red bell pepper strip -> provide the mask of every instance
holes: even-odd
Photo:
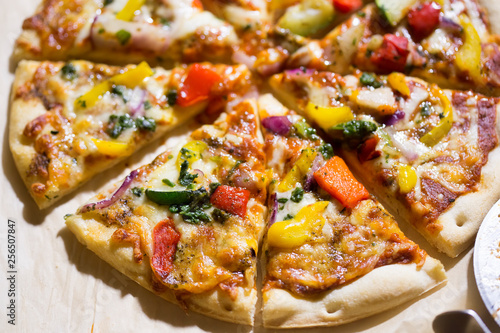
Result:
[[[334,8],[342,13],[347,13],[356,10],[362,6],[362,0],[333,0]]]
[[[342,205],[348,208],[354,208],[359,201],[369,198],[369,193],[362,184],[358,182],[352,174],[343,160],[339,156],[334,156],[322,167],[314,173],[314,177],[318,185],[339,201]]]
[[[211,204],[218,208],[226,211],[233,214],[243,217],[246,215],[247,206],[249,199],[251,193],[247,190],[242,188],[229,186],[225,185],[220,185],[215,191],[212,195],[210,199]]]
[[[362,143],[359,147],[357,153],[358,151],[358,157],[359,161],[363,163],[381,156],[381,151],[375,149],[379,141],[379,137],[374,136],[370,138],[369,138]]]
[[[203,10],[203,8],[204,10],[203,5],[200,0],[193,0],[192,5],[193,8],[197,8],[201,10]]]
[[[370,60],[381,69],[388,72],[395,71],[404,71],[406,63],[407,58],[409,54],[408,45],[408,40],[404,37],[391,34],[386,34],[384,37],[383,42],[380,48],[378,49],[371,55]]]
[[[440,23],[440,17],[441,7],[437,3],[433,2],[429,2],[422,4],[408,13],[408,23],[414,36],[418,39],[421,39],[426,37],[432,33]]]
[[[190,68],[178,94],[177,103],[179,106],[184,107],[190,106],[197,103],[205,100],[209,98],[212,87],[221,80],[221,76],[208,66],[199,64],[193,64]]]
[[[173,262],[176,250],[177,244],[179,242],[180,236],[179,232],[176,230],[172,220],[168,219],[160,222],[153,228],[153,253],[150,262],[153,271],[160,280],[165,281],[173,269]]]

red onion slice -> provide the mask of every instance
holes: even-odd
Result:
[[[237,63],[240,63],[245,65],[249,68],[253,68],[254,65],[256,60],[256,57],[251,55],[246,54],[243,50],[238,50],[233,53],[232,60]]]
[[[441,28],[453,33],[458,33],[462,32],[463,29],[461,25],[450,19],[443,16],[441,16],[439,25],[440,27]]]
[[[267,129],[277,134],[282,136],[286,136],[290,131],[292,127],[292,123],[287,116],[273,116],[265,118],[262,121],[262,126]]]
[[[272,205],[269,219],[268,223],[268,227],[269,227],[276,222],[276,219],[278,211],[279,206],[276,193],[274,193],[270,196],[269,201],[270,199],[270,204]]]
[[[405,117],[405,112],[401,110],[396,110],[395,113],[388,117],[384,122],[385,125],[391,126],[395,124],[399,121]]]
[[[135,177],[137,176],[138,172],[137,170],[133,170],[125,179],[121,185],[114,193],[109,199],[105,199],[101,201],[94,203],[90,203],[83,206],[76,212],[80,214],[86,213],[90,211],[103,209],[108,207],[117,201],[126,191],[130,186]]]
[[[284,71],[285,74],[291,76],[308,76],[312,75],[315,71],[314,69],[308,69],[301,67],[303,68],[298,68]]]
[[[138,87],[135,87],[133,91],[130,99],[128,103],[128,104],[130,111],[132,117],[144,116],[144,102],[146,94],[145,90],[142,89]]]
[[[408,140],[405,142],[401,142],[401,141],[396,134],[397,132],[395,131],[391,128],[386,128],[385,131],[387,133],[390,138],[392,143],[397,150],[406,158],[408,162],[412,162],[418,159],[418,153],[412,150],[411,149],[413,145],[410,145]]]
[[[312,164],[312,165],[306,176],[303,189],[307,192],[309,192],[313,190],[313,189],[316,185],[317,184],[314,177],[314,172],[316,172],[325,162],[323,157],[321,153],[318,153]]]

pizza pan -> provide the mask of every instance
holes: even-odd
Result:
[[[473,259],[474,263],[474,272],[479,292],[489,312],[500,327],[500,200],[495,203],[486,216],[481,226],[477,235],[476,240]]]

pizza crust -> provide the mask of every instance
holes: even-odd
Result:
[[[446,283],[446,277],[442,264],[437,260],[427,256],[425,263],[420,269],[414,264],[396,264],[379,267],[353,282],[334,289],[316,298],[300,298],[283,289],[271,289],[263,294],[264,305],[263,310],[264,327],[275,328],[310,327],[315,326],[331,326],[351,322],[397,306],[415,298],[438,285]]]
[[[82,244],[116,269],[143,287],[170,302],[179,304],[173,292],[169,290],[159,293],[154,291],[151,282],[153,272],[149,264],[149,258],[145,257],[141,263],[136,263],[133,259],[133,249],[132,245],[113,244],[110,240],[113,233],[117,228],[116,226],[106,226],[93,219],[85,219],[78,215],[74,215],[67,218],[66,225],[77,237]],[[191,295],[180,304],[188,309],[216,319],[240,324],[253,325],[254,321],[255,307],[257,300],[257,292],[255,285],[248,289],[239,288],[237,299],[233,301],[226,293],[219,289],[204,293]]]

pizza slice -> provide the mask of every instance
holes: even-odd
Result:
[[[152,163],[131,172],[121,184],[99,194],[66,219],[66,224],[82,243],[115,268],[147,289],[172,302],[178,303],[181,307],[226,321],[251,325],[253,321],[257,299],[256,280],[256,263],[266,210],[264,205],[268,182],[255,99],[238,101],[212,125],[205,125],[193,132],[187,140],[176,148],[159,155]]]
[[[215,61],[227,60],[232,47],[238,40],[232,26],[204,10],[199,0],[128,0],[102,1],[94,0],[60,1],[42,0],[35,14],[24,21],[22,33],[16,42],[13,59],[64,60],[75,58],[83,58],[95,61],[122,64],[136,63],[145,60],[152,64],[170,65],[178,61],[191,62],[210,60]]]
[[[369,4],[345,22],[334,29],[321,40],[314,40],[291,56],[288,62],[288,68],[297,68],[302,66],[335,72],[341,74],[349,74],[353,67],[363,70],[385,74],[395,71],[403,72],[438,84],[445,88],[464,89],[474,89],[483,93],[496,96],[500,94],[500,53],[497,36],[490,35],[486,15],[476,1],[428,1],[406,0],[399,1],[387,0],[377,0],[375,4]]]
[[[335,140],[340,143],[340,149],[348,164],[370,190],[393,212],[416,227],[430,243],[450,256],[455,257],[472,243],[484,216],[500,195],[499,173],[500,151],[498,140],[500,129],[498,114],[500,110],[498,98],[486,97],[469,91],[443,90],[436,85],[398,73],[382,76],[359,72],[345,77],[329,72],[294,70],[272,77],[271,84],[282,98],[304,113]]]
[[[11,151],[20,174],[34,199],[40,208],[47,207],[98,173],[110,167],[160,136],[204,110],[211,101],[207,112],[214,112],[228,102],[244,94],[251,89],[250,71],[244,66],[209,65],[205,63],[173,68],[170,72],[160,68],[152,69],[144,62],[137,66],[115,67],[82,61],[63,62],[46,62],[24,61],[18,66],[12,91],[9,133]]]
[[[322,35],[344,19],[347,14],[359,8],[362,4],[361,0],[352,1],[334,0],[304,0],[300,1],[276,0],[265,2],[260,0],[252,1],[206,1],[207,8],[234,25],[241,42],[235,46],[232,60],[238,63],[242,63],[262,75],[269,76],[282,70],[288,58],[300,48],[308,44],[310,37]]]
[[[443,266],[402,233],[393,217],[381,206],[353,176],[340,156],[334,156],[332,146],[322,140],[304,118],[286,109],[269,94],[259,98],[259,109],[265,136],[265,150],[269,168],[273,169],[274,183],[270,188],[268,227],[263,244],[264,261],[263,300],[263,321],[265,327],[299,327],[336,325],[356,320],[391,308],[418,297],[425,292],[446,281]]]

